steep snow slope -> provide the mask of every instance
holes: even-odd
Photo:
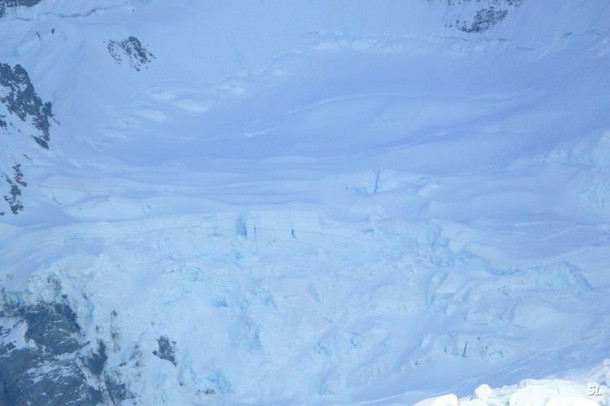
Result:
[[[469,394],[482,383],[500,386],[553,375],[573,379],[586,399],[589,381],[607,385],[605,373],[576,378],[568,374],[601,364],[610,349],[607,266],[610,255],[610,114],[608,110],[610,79],[610,5],[606,0],[556,3],[552,1],[243,1],[221,2],[141,0],[43,1],[31,7],[17,7],[6,13],[0,27],[0,63],[24,66],[42,99],[51,101],[56,122],[51,124],[52,141],[28,168],[29,184],[23,214],[0,217],[3,300],[0,376],[5,387],[18,388],[40,382],[32,393],[48,393],[54,382],[82,404],[410,404],[438,393]],[[479,401],[505,403],[517,387]],[[63,381],[43,372],[64,364]],[[4,391],[5,399],[27,399],[28,393]],[[65,326],[45,339],[35,332]],[[48,379],[35,381],[32,370]],[[589,401],[605,402],[604,394]]]

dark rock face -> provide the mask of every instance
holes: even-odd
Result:
[[[13,69],[9,65],[0,63],[0,89],[3,95],[0,100],[6,107],[8,113],[15,115],[22,121],[30,120],[36,130],[38,130],[36,134],[30,134],[33,139],[43,148],[48,149],[50,123],[49,120],[53,117],[52,110],[52,106],[50,102],[43,102],[39,96],[37,95],[27,72],[21,65],[16,65]]]
[[[143,67],[151,63],[155,56],[141,43],[139,39],[133,36],[121,41],[111,40],[109,41],[107,47],[109,53],[117,64],[127,63],[138,72]]]
[[[162,336],[157,339],[158,345],[158,351],[153,351],[153,354],[159,358],[166,360],[170,362],[176,367],[175,352],[175,345],[176,345],[175,341],[170,342],[169,338],[165,336]]]
[[[24,317],[28,327],[25,337],[26,340],[34,340],[38,346],[47,353],[51,353],[55,355],[60,355],[77,351],[81,347],[77,338],[80,328],[76,321],[76,317],[69,306],[62,304],[40,304],[29,308],[25,312]]]
[[[104,404],[120,404],[129,394],[125,385],[106,371],[107,363],[106,344],[98,339],[94,345],[84,341],[84,335],[71,308],[64,303],[39,303],[32,305],[1,303],[3,309],[0,313],[0,405],[37,405],[44,406],[65,405],[86,406]],[[23,336],[24,342],[16,338],[25,330]]]
[[[102,403],[103,398],[100,389],[89,383],[86,375],[78,363],[79,354],[85,345],[79,341],[80,329],[73,311],[65,304],[41,303],[31,306],[7,305],[1,315],[5,326],[0,344],[0,404],[13,405],[55,405],[62,404],[85,405],[94,405]],[[26,345],[7,339],[12,330],[24,324],[27,328],[24,337]]]
[[[94,375],[99,377],[104,369],[106,362],[108,358],[106,352],[106,346],[104,342],[98,339],[97,344],[97,350],[92,352],[87,356],[83,359],[83,363]]]
[[[42,1],[40,0],[0,0],[0,18],[4,16],[6,12],[6,10],[12,7],[22,6],[29,7],[36,5]]]
[[[7,203],[12,213],[15,214],[23,210],[23,205],[19,198],[21,195],[21,190],[18,184],[23,186],[27,186],[27,183],[23,182],[22,179],[23,174],[20,169],[21,165],[17,164],[12,167],[14,172],[12,177],[3,172],[2,176],[9,186],[8,194],[4,195],[4,199]],[[0,214],[4,214],[2,211]]]
[[[496,10],[492,7],[478,10],[475,16],[471,22],[461,22],[459,29],[465,32],[481,32],[486,30],[495,25],[500,21],[505,18],[508,12],[507,10]]]
[[[446,25],[450,27],[454,27],[464,32],[471,33],[478,33],[483,32],[498,24],[508,15],[509,11],[521,5],[522,0],[448,0],[448,5],[452,7],[459,7],[469,3],[476,2],[477,9],[474,15],[462,17],[461,15],[456,16],[455,21]]]
[[[80,405],[84,406],[102,404],[102,397],[100,391],[86,385],[86,378],[75,363],[49,362],[44,362],[42,357],[32,358],[34,354],[32,350],[22,350],[2,361],[6,362],[0,365],[3,370],[5,365],[11,365],[14,369],[3,379],[4,389],[3,404],[10,405]],[[45,372],[38,374],[29,370],[30,368],[49,369]]]
[[[9,138],[19,136],[23,134],[32,138],[38,146],[47,149],[50,138],[50,123],[53,116],[51,103],[43,101],[37,94],[26,70],[20,65],[11,66],[0,62],[0,137],[4,136]],[[0,178],[6,182],[7,188],[3,198],[11,212],[15,214],[23,210],[23,204],[21,200],[22,189],[28,185],[24,180],[24,175],[21,163],[17,162],[13,156],[10,162],[0,161]],[[34,4],[38,2],[15,2],[5,1],[0,7],[17,4],[24,5]],[[6,211],[0,210],[0,216]],[[20,151],[22,155],[26,151]]]
[[[119,405],[123,401],[131,397],[126,384],[120,381],[120,375],[115,371],[111,371],[105,375],[104,381],[108,394],[109,400],[115,405]]]

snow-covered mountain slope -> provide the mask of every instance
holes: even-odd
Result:
[[[16,162],[28,183],[20,198],[24,211],[0,217],[0,278],[3,292],[0,325],[0,403],[73,404],[410,404],[442,393],[456,393],[423,404],[607,404],[605,358],[609,358],[610,162],[610,2],[603,0],[564,2],[545,0],[276,1],[44,0],[5,5],[0,27],[0,62],[6,71],[24,69],[49,133],[39,134],[35,119],[15,117],[4,93],[0,118],[23,130],[0,129],[2,171],[17,184]],[[47,142],[45,150],[29,134]]]
[[[37,94],[24,68],[18,64],[13,67],[6,64],[0,64],[0,128],[3,137],[2,152],[0,159],[0,175],[5,185],[6,190],[0,215],[4,215],[9,209],[14,215],[24,209],[21,201],[22,189],[27,187],[21,162],[35,159],[37,152],[34,143],[43,148],[48,149],[50,122],[52,118],[52,105],[48,102],[43,102]]]

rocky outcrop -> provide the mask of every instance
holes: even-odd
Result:
[[[9,8],[20,6],[31,7],[41,2],[41,0],[0,0],[0,18],[4,16],[6,12]]]
[[[7,183],[10,187],[8,193],[4,197],[5,202],[8,204],[10,209],[13,214],[16,214],[22,210],[23,210],[23,205],[20,200],[21,192],[20,187],[26,187],[27,183],[23,181],[23,174],[21,170],[21,164],[15,164],[12,168],[12,177],[3,172],[2,176]]]
[[[107,46],[108,52],[117,64],[127,64],[138,72],[144,67],[148,68],[148,66],[156,57],[141,43],[139,39],[133,36],[131,36],[124,40],[110,40]]]
[[[469,33],[478,33],[486,31],[500,22],[506,17],[511,10],[521,5],[522,0],[448,0],[448,5],[457,11],[452,17],[450,22],[446,24],[449,27],[453,27],[461,31]]]
[[[52,106],[50,102],[43,102],[41,98],[37,95],[27,72],[22,66],[18,64],[11,68],[10,65],[0,63],[0,91],[1,92],[0,100],[5,106],[8,113],[16,117],[23,122],[30,121],[37,132],[29,135],[43,148],[48,149],[50,122],[49,120],[53,117],[52,110]],[[0,115],[5,123],[3,127],[7,128],[5,116]]]
[[[175,345],[176,345],[175,341],[170,342],[169,338],[165,336],[162,336],[157,339],[158,346],[158,350],[153,351],[153,355],[154,355],[161,359],[166,360],[170,362],[176,367],[175,350]]]
[[[24,206],[21,200],[23,188],[27,186],[24,175],[21,159],[28,156],[26,150],[13,150],[14,145],[19,143],[24,137],[33,140],[37,146],[45,149],[49,149],[51,123],[53,116],[51,103],[43,101],[37,93],[26,70],[19,63],[13,67],[7,64],[0,63],[0,139],[7,147],[3,148],[3,156],[0,156],[0,177],[6,184],[4,188],[3,198],[6,209],[14,214],[22,211]],[[8,211],[0,209],[0,215]]]
[[[81,341],[81,329],[71,308],[65,304],[51,303],[40,303],[33,305],[5,305],[0,317],[0,404],[13,405],[23,404],[48,405],[68,404],[77,405],[94,405],[103,403],[102,389],[86,377],[92,372],[88,370],[91,365],[96,372],[99,368],[99,362],[87,362],[86,344]]]
[[[118,405],[131,396],[118,368],[109,367],[106,342],[100,337],[94,340],[86,338],[97,335],[89,331],[84,331],[78,322],[76,314],[68,304],[53,302],[24,303],[21,294],[7,294],[2,290],[0,296],[0,405],[32,405],[43,406],[66,405],[85,406],[102,405]]]

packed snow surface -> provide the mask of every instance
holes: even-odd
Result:
[[[0,62],[25,67],[41,98],[53,102],[50,150],[34,154],[24,171],[30,185],[23,192],[24,212],[0,217],[0,278],[3,289],[26,302],[63,302],[75,311],[84,339],[104,341],[108,356],[104,371],[125,384],[129,394],[122,404],[284,404],[549,405],[606,405],[610,351],[610,2],[603,0],[443,1],[348,1],[44,0],[34,6],[10,8],[0,22]]]

